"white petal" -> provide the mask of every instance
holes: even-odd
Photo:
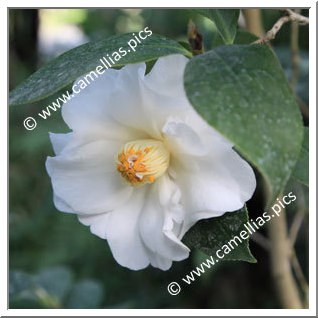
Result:
[[[69,149],[64,149],[61,154],[55,157],[48,157],[46,164],[47,170],[51,178],[53,188],[55,195],[74,211],[83,214],[87,213],[92,214],[101,213],[109,211],[122,204],[129,198],[132,192],[132,187],[124,183],[123,180],[116,170],[115,156],[122,145],[114,142],[97,141],[73,148]]]
[[[183,73],[188,59],[181,55],[172,55],[167,57],[159,58],[152,69],[151,72],[144,77],[140,77],[140,86],[143,104],[146,105],[144,108],[148,115],[148,118],[152,118],[152,125],[156,131],[161,131],[162,128],[169,116],[178,116],[182,118],[186,117],[188,112],[191,108],[186,96],[183,86]],[[154,117],[153,114],[157,114]]]
[[[157,131],[154,124],[156,117],[149,113],[149,105],[148,101],[143,100],[139,79],[143,79],[146,68],[145,63],[135,64],[123,67],[118,73],[114,90],[109,99],[110,104],[116,105],[112,111],[112,115],[120,124],[125,125],[137,131],[140,131],[146,135],[146,139],[150,137],[155,138],[160,137],[160,131]]]
[[[147,185],[139,188],[135,188],[130,200],[120,207],[113,210],[113,211],[97,215],[79,215],[79,220],[84,224],[90,226],[91,232],[108,241],[111,250],[116,260],[121,265],[136,270],[141,269],[149,265],[165,270],[169,269],[172,264],[172,260],[181,260],[188,257],[189,253],[189,249],[180,241],[181,237],[177,237],[181,231],[181,225],[174,220],[174,216],[179,214],[173,208],[179,200],[180,196],[176,195],[177,189],[171,183],[168,177],[164,176],[158,180],[157,186],[153,185]]]
[[[106,238],[108,242],[113,255],[118,263],[123,266],[135,270],[143,269],[149,265],[149,255],[147,250],[140,237],[138,223],[140,214],[144,203],[144,199],[147,187],[135,189],[131,199],[119,208],[107,213],[96,216],[79,216],[79,220],[86,225],[90,225],[93,233],[103,238]]]
[[[64,200],[59,197],[54,193],[53,194],[53,201],[55,206],[59,211],[69,213],[76,213]]]
[[[166,96],[175,97],[184,93],[183,84],[183,76],[186,65],[189,60],[182,55],[178,54],[179,55],[170,55],[165,57],[159,58],[155,64],[150,72],[146,75],[145,80],[145,85],[154,92],[157,91]]]
[[[169,117],[162,129],[162,131],[165,135],[165,144],[174,156],[178,154],[179,156],[183,154],[190,154],[196,156],[201,156],[206,154],[208,150],[202,142],[200,137],[190,126],[186,124],[178,118]]]
[[[243,207],[244,203],[249,200],[255,191],[256,181],[254,173],[250,165],[244,160],[233,150],[228,148],[224,148],[223,152],[215,153],[211,153],[204,159],[191,156],[186,157],[189,167],[196,167],[192,173],[190,169],[177,168],[175,181],[181,189],[182,195],[182,202],[187,208],[188,212],[186,220],[186,228],[188,228],[200,219],[219,216],[227,212],[235,211]]]
[[[220,216],[226,212],[235,211],[243,207],[244,203],[251,198],[256,186],[256,182],[254,173],[250,165],[237,154],[232,148],[232,144],[222,137],[218,132],[201,121],[195,116],[193,116],[193,121],[184,122],[175,118],[169,118],[163,128],[163,132],[166,134],[165,143],[172,152],[169,172],[181,190],[182,195],[181,201],[187,211],[183,228],[182,235],[197,221],[201,219]]]
[[[54,152],[56,155],[60,154],[67,144],[69,144],[73,136],[73,135],[72,131],[71,133],[65,133],[67,134],[59,133],[61,134],[53,133],[49,133],[49,135],[53,148]]]
[[[103,239],[106,239],[106,229],[109,216],[111,212],[104,212],[106,213],[96,214],[91,215],[85,214],[86,215],[80,214],[78,216],[78,220],[83,224],[87,226],[90,226],[90,231],[95,235]]]
[[[96,139],[127,140],[136,134],[137,139],[141,134],[124,125],[117,122],[112,115],[113,109],[117,107],[118,103],[116,100],[116,93],[115,89],[119,72],[113,69],[109,69],[92,82],[90,79],[90,84],[73,97],[70,101],[63,105],[62,110],[62,115],[64,120],[73,131]],[[73,82],[77,84],[82,77]],[[136,77],[135,82],[139,81]],[[75,90],[79,90],[78,86]],[[111,97],[115,97],[114,101]]]
[[[177,223],[173,218],[174,213],[173,209],[180,209],[176,202],[173,202],[175,187],[168,179],[168,175],[164,175],[156,181],[156,183],[150,186],[147,195],[146,201],[140,219],[139,226],[141,235],[144,243],[153,254],[151,260],[151,264],[162,269],[167,269],[167,265],[162,267],[160,264],[170,264],[170,262],[165,261],[165,259],[179,261],[189,257],[189,250],[181,241],[181,237],[178,237],[180,228]]]
[[[158,268],[164,271],[169,270],[172,265],[172,260],[171,260],[160,255],[156,253],[154,253],[148,249],[148,251],[147,252],[151,261],[151,265],[156,268]]]
[[[214,128],[210,126],[193,110],[189,111],[185,119],[175,116],[168,117],[162,129],[166,146],[170,149],[173,155],[180,154],[187,154],[195,156],[204,156],[211,152],[217,153],[222,152],[226,149],[231,149],[233,145],[218,132]]]
[[[121,123],[136,129],[141,129],[151,137],[149,138],[162,139],[162,128],[167,119],[171,115],[185,116],[191,107],[186,97],[183,85],[183,74],[185,66],[188,60],[183,55],[173,55],[158,59],[150,73],[145,76],[145,64],[129,65],[121,69],[116,81],[116,88],[115,93],[111,97],[111,103],[116,103],[117,107],[113,110],[113,116]],[[139,81],[135,82],[137,77]]]

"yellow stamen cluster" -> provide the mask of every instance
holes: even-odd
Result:
[[[140,185],[146,183],[153,183],[158,178],[163,175],[167,168],[168,168],[170,155],[168,151],[165,147],[162,142],[154,140],[136,140],[125,144],[119,153],[117,159],[117,169],[121,174],[122,177],[132,185]]]

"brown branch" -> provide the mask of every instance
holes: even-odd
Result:
[[[309,20],[308,18],[297,13],[289,9],[285,9],[283,10],[288,14],[277,20],[277,21],[274,25],[271,30],[268,31],[264,37],[252,43],[253,44],[265,44],[270,42],[271,40],[275,39],[276,35],[284,24],[287,22],[292,21],[296,21],[301,24],[309,24]]]
[[[285,211],[282,209],[279,216],[272,219],[268,224],[270,244],[271,264],[271,268],[274,282],[276,286],[277,294],[283,308],[288,309],[302,308],[300,297],[296,283],[293,276],[290,261],[290,245],[287,233],[287,223]]]
[[[291,225],[289,232],[289,238],[290,246],[291,250],[293,248],[297,238],[298,233],[304,217],[307,210],[303,191],[299,185],[296,189],[297,195],[297,201],[298,205],[296,214]]]
[[[305,199],[304,192],[301,186],[297,185],[295,189],[297,196],[297,211],[289,231],[289,240],[291,251],[291,263],[294,270],[295,275],[300,286],[303,291],[304,295],[304,308],[308,308],[309,294],[309,287],[298,260],[294,247],[300,227],[302,223],[304,217],[307,211]]]
[[[308,24],[309,24],[309,18],[304,16],[303,16],[297,12],[290,9],[284,9],[284,11],[286,11],[290,17],[291,21],[298,21],[299,23],[303,25]]]
[[[296,254],[294,249],[293,249],[291,257],[291,261],[293,269],[294,269],[295,275],[304,294],[304,308],[308,308],[309,300],[309,287],[306,279],[304,275],[300,265]]]

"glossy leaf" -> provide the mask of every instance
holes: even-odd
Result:
[[[296,163],[300,151],[303,135],[303,127],[300,113],[285,75],[275,55],[266,45],[228,45],[220,46],[209,52],[191,59],[185,70],[185,89],[190,102],[202,116],[210,124],[235,145],[236,149],[259,170],[267,181],[270,201],[274,199],[284,187]]]
[[[121,58],[113,66],[118,67],[128,64],[150,61],[160,57],[175,54],[182,54],[190,57],[192,54],[175,41],[159,35],[153,34],[144,40],[135,49],[134,53],[127,43],[135,37],[131,34],[124,34],[115,36],[98,41],[85,44],[75,48],[63,54],[46,64],[10,93],[10,104],[23,104],[37,101],[49,96],[65,87],[79,77],[93,70],[99,65],[104,66],[100,60],[104,57],[108,58],[108,62],[111,63],[107,55],[111,57],[114,52],[119,52],[120,47],[127,51],[126,55],[120,54]]]
[[[206,254],[213,256],[214,259],[217,259],[216,254],[217,250],[221,248],[222,254],[225,257],[221,260],[237,260],[246,261],[254,263],[256,260],[250,252],[249,247],[248,239],[241,239],[241,244],[236,237],[237,246],[232,240],[230,244],[234,247],[228,254],[222,252],[226,249],[225,245],[229,246],[229,241],[233,239],[235,236],[239,236],[242,230],[247,231],[247,229],[243,225],[248,222],[248,215],[246,207],[236,212],[229,212],[220,217],[210,219],[201,221],[188,231],[183,241],[190,247],[199,249]]]

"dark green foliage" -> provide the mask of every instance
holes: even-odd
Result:
[[[185,73],[185,87],[189,100],[203,118],[234,144],[236,149],[258,169],[267,180],[271,198],[275,198],[285,185],[297,160],[300,151],[303,135],[303,126],[298,106],[279,62],[270,49],[263,45],[228,45],[218,47],[209,52],[194,58],[188,63]]]

